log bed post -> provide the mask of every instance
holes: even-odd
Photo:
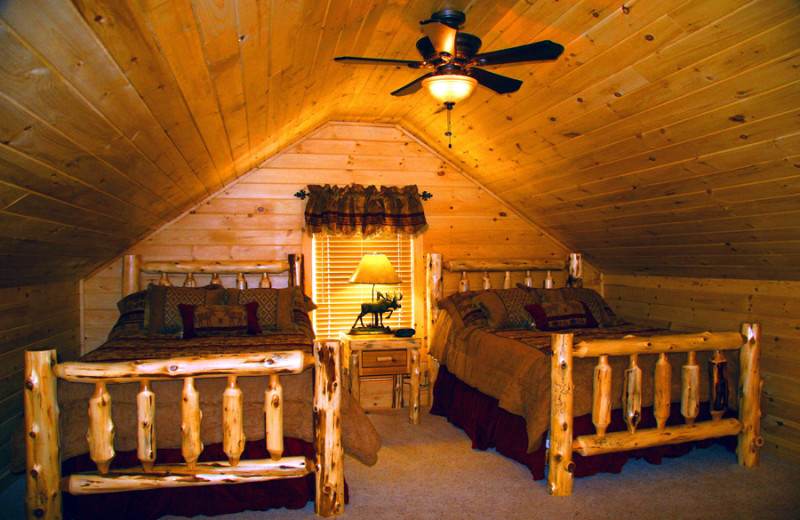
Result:
[[[123,264],[122,297],[124,297],[139,291],[140,287],[141,255],[125,255],[123,258]]]
[[[26,351],[24,406],[25,413],[26,467],[26,481],[27,485],[25,501],[26,517],[30,519],[61,519],[61,492],[60,488],[61,470],[59,426],[56,385],[56,377],[53,370],[56,360],[56,351],[52,349],[40,351]]]
[[[553,334],[552,338],[551,385],[551,409],[550,442],[548,460],[549,465],[548,478],[548,491],[551,495],[564,496],[571,494],[572,490],[574,466],[572,459],[574,386],[572,377],[573,351],[573,334]]]
[[[344,485],[341,411],[341,351],[339,341],[314,341],[315,370],[314,419],[315,476],[316,482],[315,513],[320,516],[330,517],[342,514],[344,510]]]
[[[740,350],[739,399],[739,415],[742,429],[738,437],[737,456],[739,464],[748,467],[756,467],[760,462],[760,448],[764,442],[760,435],[760,422],[761,414],[760,405],[762,382],[760,374],[760,325],[755,323],[744,323],[741,331],[745,341]]]

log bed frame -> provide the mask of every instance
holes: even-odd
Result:
[[[739,464],[750,468],[760,463],[760,448],[764,442],[760,435],[760,401],[763,382],[760,375],[760,324],[744,323],[739,331],[626,338],[613,340],[583,341],[573,345],[573,334],[552,333],[550,421],[548,460],[548,493],[562,497],[572,493],[574,466],[572,452],[588,456],[734,435],[738,435],[737,456]],[[427,304],[430,326],[438,316],[438,301],[442,299],[443,270],[462,273],[459,291],[469,291],[468,272],[484,272],[483,289],[492,288],[488,272],[505,272],[504,288],[510,287],[511,271],[527,271],[525,284],[531,286],[530,271],[549,271],[569,268],[569,281],[576,286],[581,286],[582,263],[580,254],[571,254],[568,262],[551,259],[529,260],[481,261],[471,259],[442,261],[442,254],[432,253],[427,257]],[[572,375],[573,360],[577,358],[598,358],[594,371],[592,419],[597,434],[573,437],[573,413],[574,391]],[[622,375],[624,384],[622,408],[627,431],[606,433],[611,413],[611,370],[607,356],[629,356],[629,365]],[[638,355],[659,354],[654,376],[654,411],[657,427],[637,431],[642,409],[641,402],[642,372],[638,364]],[[672,368],[667,359],[666,353],[686,353],[687,359],[681,370],[682,390],[680,408],[686,424],[674,426],[665,426],[670,413],[670,389]],[[699,412],[699,371],[695,354],[700,351],[714,351],[710,363],[711,421],[694,422]],[[727,406],[727,361],[722,353],[726,350],[739,350],[738,418],[722,418]]]
[[[27,467],[26,514],[29,519],[61,519],[61,493],[86,494],[155,488],[253,482],[302,476],[314,472],[316,482],[315,511],[318,516],[329,517],[344,513],[343,451],[341,434],[341,353],[338,341],[314,341],[313,355],[299,350],[252,354],[181,357],[165,360],[118,362],[56,362],[56,349],[26,352],[24,401]],[[289,255],[288,261],[264,262],[160,262],[142,263],[137,255],[124,256],[123,296],[139,291],[140,272],[161,274],[160,284],[169,285],[169,274],[185,274],[184,286],[194,286],[194,273],[212,273],[212,283],[220,283],[219,274],[236,274],[238,288],[246,288],[245,274],[262,274],[260,287],[270,287],[269,274],[289,273],[289,285],[303,285],[302,255]],[[87,435],[90,457],[97,466],[97,472],[74,474],[62,479],[56,378],[95,385],[95,391],[89,402],[90,427]],[[301,457],[283,457],[282,389],[279,375],[296,374],[313,367],[315,371],[313,407],[314,413],[314,461]],[[156,444],[154,424],[156,399],[149,384],[152,380],[180,379],[184,381],[182,396],[182,452],[185,464],[155,464]],[[114,425],[111,419],[111,400],[106,384],[139,381],[137,430],[139,467],[118,470],[108,468],[114,456]],[[229,460],[203,463],[196,462],[204,447],[200,437],[201,412],[194,378],[227,377],[228,383],[223,395],[223,449]],[[265,436],[270,459],[239,461],[244,445],[242,392],[237,383],[238,376],[270,376],[270,383],[265,393]]]

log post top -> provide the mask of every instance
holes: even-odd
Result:
[[[216,355],[181,357],[165,360],[147,360],[116,362],[67,362],[56,365],[55,370],[56,375],[63,379],[76,382],[92,382],[103,381],[113,383],[120,383],[146,379],[166,379],[192,377],[220,377],[228,375],[247,376],[278,374],[297,374],[314,365],[313,354],[296,350],[230,355]]]

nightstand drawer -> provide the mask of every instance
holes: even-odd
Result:
[[[359,369],[360,375],[378,375],[401,374],[409,372],[407,350],[403,349],[390,349],[386,350],[361,351],[361,363]]]

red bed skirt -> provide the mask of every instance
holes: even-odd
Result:
[[[315,499],[315,477],[313,473],[304,477],[230,485],[217,485],[133,491],[92,495],[77,495],[63,494],[64,519],[96,520],[113,518],[120,520],[153,520],[166,515],[192,516],[203,515],[209,516],[234,513],[247,510],[258,511],[276,508],[299,509]],[[293,438],[285,438],[284,456],[305,456],[313,460],[313,444]],[[62,465],[63,475],[85,471],[96,471],[96,467],[86,454],[66,460]],[[247,441],[242,459],[260,459],[269,458],[264,441]],[[117,453],[112,463],[112,468],[136,467],[139,463],[135,451]],[[204,447],[199,461],[227,460],[220,443]],[[183,463],[179,449],[158,449],[156,463]],[[345,483],[345,502],[349,502],[348,489]]]
[[[450,423],[464,430],[472,441],[473,449],[484,450],[495,448],[497,452],[528,467],[535,481],[545,479],[545,460],[546,454],[545,441],[535,452],[527,453],[528,440],[525,419],[498,407],[498,401],[467,385],[450,373],[445,366],[440,366],[433,390],[433,402],[430,414],[446,417]],[[708,447],[715,443],[720,443],[735,452],[737,436],[730,436],[716,439],[585,457],[574,453],[575,476],[580,478],[603,472],[620,473],[623,466],[630,458],[643,458],[653,464],[660,464],[664,457],[681,457],[696,447]],[[573,429],[576,436],[596,433],[591,420],[591,414],[575,418]],[[614,410],[608,431],[621,431],[626,429],[621,410]],[[650,408],[644,408],[639,428],[655,427],[655,419]],[[679,406],[672,406],[668,424],[683,424],[684,420],[680,413]],[[702,403],[698,420],[710,419],[708,403]]]

